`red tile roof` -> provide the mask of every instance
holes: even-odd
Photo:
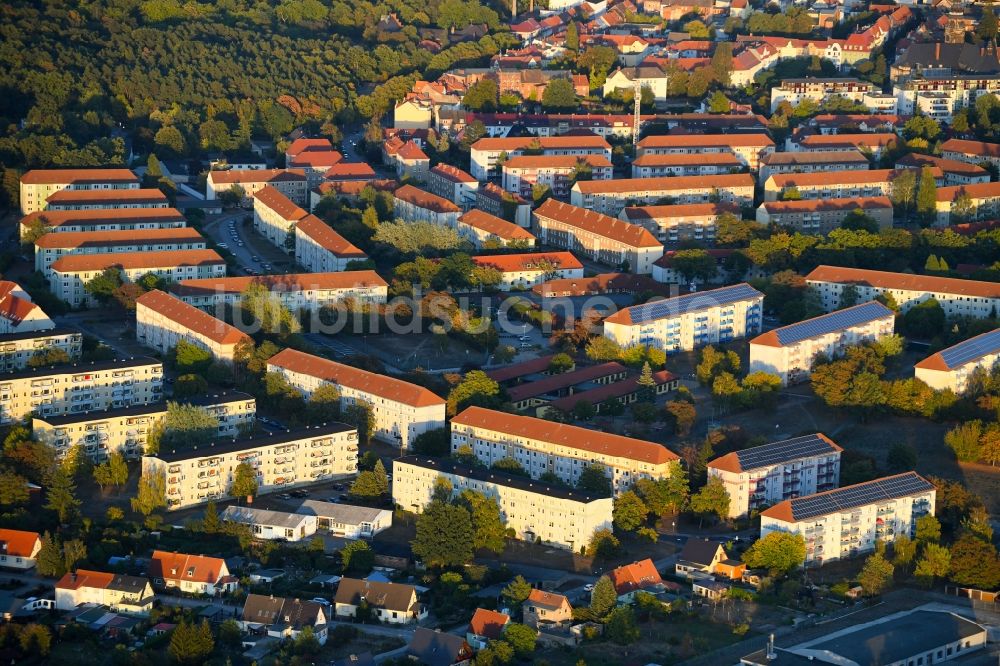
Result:
[[[677,455],[657,443],[531,417],[506,413],[473,406],[466,409],[452,419],[452,424],[488,430],[564,446],[591,453],[635,460],[652,464],[664,464],[678,459]]]
[[[572,169],[582,162],[594,168],[612,168],[612,163],[602,155],[523,155],[511,157],[503,163],[503,169],[528,169],[557,168]]]
[[[763,148],[775,146],[774,142],[767,134],[759,133],[739,133],[737,134],[727,134],[709,135],[701,134],[648,136],[639,141],[637,147],[641,152],[643,149],[681,147],[687,148],[698,147],[717,147],[724,146],[733,147],[758,146]]]
[[[352,289],[364,287],[387,287],[387,283],[373,270],[255,276],[245,276],[193,279],[183,280],[170,286],[171,292],[179,297],[192,297],[222,293],[230,294],[243,292],[252,284],[261,284],[267,287],[269,291],[303,291]]]
[[[478,209],[474,209],[466,213],[459,218],[459,222],[506,240],[535,240],[534,236],[524,228]]]
[[[376,174],[372,167],[368,164],[363,162],[341,162],[331,167],[324,175],[324,178],[331,180],[343,180],[374,179]]]
[[[39,237],[34,244],[39,248],[63,248],[70,249],[119,245],[126,246],[206,242],[196,229],[188,227],[163,228],[103,231],[50,233]]]
[[[892,180],[905,170],[901,169],[880,169],[876,170],[844,170],[809,173],[791,173],[773,174],[767,180],[773,182],[776,187],[782,189],[791,187],[831,185],[843,184],[847,185],[856,184],[885,183]],[[936,178],[944,177],[939,168],[932,166],[932,172]]]
[[[302,153],[315,151],[320,152],[333,151],[333,146],[329,139],[321,138],[300,138],[295,140],[287,147],[285,152],[286,156],[293,157]]]
[[[518,385],[508,389],[508,396],[513,404],[530,398],[542,396],[555,391],[579,385],[599,379],[625,373],[627,368],[616,362],[607,362],[600,364],[576,369],[568,372],[560,373]]]
[[[233,184],[267,182],[281,182],[302,181],[306,180],[305,172],[301,169],[264,169],[260,170],[214,170],[209,172],[208,179],[215,184]]]
[[[754,188],[754,178],[749,174],[724,174],[720,175],[618,179],[610,180],[578,181],[574,187],[584,194],[623,193],[653,191],[671,191],[693,189],[706,189],[730,187]]]
[[[477,256],[472,257],[472,261],[479,266],[488,266],[496,268],[504,273],[519,272],[525,272],[539,270],[542,265],[551,264],[558,270],[583,269],[582,264],[569,252],[548,252],[544,253],[530,253]]]
[[[160,290],[152,290],[139,297],[136,302],[137,306],[149,309],[167,319],[182,325],[196,334],[203,336],[220,345],[232,345],[251,340],[250,336],[236,328],[177,298]]]
[[[557,609],[566,605],[570,605],[567,597],[560,594],[549,592],[534,588],[529,594],[528,601],[534,604],[549,607],[547,608]]]
[[[82,205],[113,202],[163,204],[169,202],[166,196],[160,189],[125,189],[118,188],[114,189],[79,190],[67,189],[60,190],[50,195],[46,200],[49,205]]]
[[[503,613],[481,608],[477,608],[469,624],[469,633],[478,636],[493,640],[499,639],[505,625],[510,622],[510,617]]]
[[[339,257],[354,257],[360,259],[368,258],[366,254],[348,241],[327,224],[313,215],[308,215],[296,224],[296,233],[306,235],[324,249]]]
[[[64,184],[125,183],[138,183],[139,179],[131,170],[118,168],[100,169],[65,169],[31,170],[22,175],[20,181],[25,184]]]
[[[645,167],[668,166],[721,166],[733,168],[739,168],[743,164],[735,154],[726,152],[714,152],[690,154],[686,153],[644,154],[638,157],[632,162],[632,166]]]
[[[977,281],[943,277],[888,272],[874,270],[821,265],[804,277],[808,281],[827,282],[870,286],[884,289],[914,291],[924,293],[957,295],[996,299],[1000,298],[1000,283]]]
[[[626,273],[605,273],[582,278],[560,278],[551,280],[532,286],[532,292],[544,297],[579,296],[584,295],[623,292],[635,293],[649,291],[656,293],[667,293],[664,285],[653,280],[649,276]]]
[[[547,370],[554,355],[551,354],[497,368],[486,370],[486,374],[495,381],[500,383],[524,376],[543,372]]]
[[[54,585],[58,589],[76,590],[83,588],[105,589],[110,586],[116,574],[79,569],[74,573],[67,573]]]
[[[661,243],[646,228],[593,211],[568,204],[550,198],[534,211],[534,216],[547,218],[594,234],[634,248],[663,247]],[[682,178],[672,178],[668,180],[679,180]],[[616,181],[602,181],[611,183]]]
[[[883,147],[889,144],[901,140],[895,133],[855,133],[851,134],[839,133],[838,134],[824,135],[818,134],[809,136],[803,139],[798,144],[804,148],[810,148],[820,146],[876,146]]]
[[[456,183],[474,183],[479,182],[467,172],[449,164],[441,163],[430,169],[430,173],[438,175],[451,182]]]
[[[289,221],[295,221],[300,220],[305,217],[308,213],[296,204],[291,201],[287,196],[277,189],[269,185],[267,185],[253,195],[255,202],[259,202],[264,206],[275,212],[279,216],[283,219]]]
[[[610,151],[611,147],[604,138],[594,135],[574,135],[572,136],[538,137],[488,137],[480,139],[470,147],[474,151],[511,151],[527,149],[534,142],[538,142],[543,150],[581,148],[601,149]]]
[[[32,557],[35,552],[35,548],[40,544],[40,536],[37,532],[0,528],[0,552],[9,556],[28,558]]]
[[[393,191],[399,187],[398,181],[391,179],[377,179],[373,180],[339,180],[320,183],[315,189],[320,195],[333,194],[348,197],[356,197],[360,195],[365,188],[370,186],[377,191],[385,191],[389,192]]]
[[[1000,158],[1000,144],[957,139],[950,139],[941,144],[940,148],[942,152],[954,152],[984,157]]]
[[[49,227],[71,226],[93,226],[109,224],[168,223],[186,223],[186,219],[176,208],[137,208],[135,209],[111,209],[56,211],[39,211],[30,214],[21,219],[20,223],[26,227],[37,219]]]
[[[734,204],[724,203],[700,203],[698,204],[685,204],[626,207],[623,211],[629,220],[646,219],[653,220],[686,217],[715,217],[728,213],[739,216],[740,208]]]
[[[304,374],[331,383],[345,386],[389,400],[403,403],[414,407],[443,406],[446,401],[427,389],[401,380],[349,366],[291,349],[285,349],[269,359],[268,368],[280,368],[290,372]]]
[[[339,163],[343,160],[343,155],[339,152],[332,149],[327,151],[308,151],[299,154],[287,162],[287,166],[291,168],[302,168],[309,167],[316,168],[331,167]]]
[[[573,409],[578,402],[583,401],[593,405],[601,404],[615,398],[619,398],[639,391],[640,387],[636,377],[631,377],[624,380],[604,385],[588,390],[575,393],[550,403],[550,407],[567,412]],[[653,372],[653,379],[658,387],[678,379],[677,375],[665,370]]]
[[[663,583],[662,579],[651,559],[647,559],[614,569],[607,574],[619,596],[624,594]]]
[[[791,214],[808,212],[851,211],[858,209],[866,210],[877,209],[892,209],[892,202],[888,197],[884,196],[876,197],[858,197],[796,200],[768,202],[762,204],[769,214]]]
[[[224,568],[228,569],[223,559],[199,555],[154,550],[149,567],[149,576],[154,579],[161,579],[165,581],[178,580],[214,584],[220,579],[220,575]]]
[[[23,291],[17,283],[5,280],[0,282],[0,317],[5,319],[17,325],[26,319],[40,307],[25,297],[16,295],[14,291]]]
[[[201,250],[188,250],[116,253],[85,255],[69,255],[58,258],[51,266],[52,271],[67,273],[100,270],[114,266],[119,266],[124,269],[160,268],[186,266],[225,265],[225,261],[213,250],[205,249]]]
[[[394,192],[394,197],[399,200],[406,202],[418,207],[438,213],[452,213],[461,212],[461,208],[452,202],[444,198],[408,184],[402,186]]]
[[[410,140],[405,143],[395,151],[395,155],[400,158],[405,160],[418,161],[429,160],[429,158],[423,150],[414,141]]]
[[[980,166],[959,160],[948,159],[922,154],[911,153],[897,160],[896,166],[910,166],[914,167],[927,166],[938,167],[945,173],[953,173],[968,177],[979,177],[988,176],[988,172]]]
[[[956,186],[942,187],[937,188],[936,193],[936,201],[953,201],[961,194],[965,194],[974,200],[1000,197],[1000,182],[988,182],[984,183],[973,183]]]

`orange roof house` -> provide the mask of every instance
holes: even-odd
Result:
[[[0,528],[0,566],[23,569],[34,567],[36,557],[41,548],[41,542],[40,535],[36,532]]]
[[[572,620],[572,607],[567,597],[563,595],[537,589],[533,589],[522,607],[523,623],[534,628],[567,624]]]
[[[620,601],[631,601],[634,597],[635,593],[639,591],[649,591],[659,589],[664,582],[661,576],[650,558],[619,567],[609,572],[608,576],[614,586]]]
[[[223,591],[234,591],[238,585],[238,580],[230,574],[224,559],[205,556],[155,550],[152,555],[149,567],[149,576],[156,583],[162,582],[165,587],[178,589],[184,592],[211,594]]]
[[[466,640],[474,649],[481,649],[487,645],[488,641],[497,640],[501,637],[504,628],[511,620],[507,614],[481,608],[477,608],[469,624]]]

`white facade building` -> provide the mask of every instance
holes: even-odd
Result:
[[[164,251],[202,250],[207,248],[206,241],[197,230],[187,227],[172,227],[160,229],[136,229],[116,231],[48,233],[35,240],[35,270],[48,275],[51,264],[61,257],[67,255]]]
[[[314,215],[308,215],[299,221],[295,228],[295,261],[312,273],[323,273],[343,271],[347,270],[348,264],[353,261],[364,261],[369,258],[364,252],[345,239],[332,228]]]
[[[252,338],[238,329],[171,295],[159,290],[152,290],[139,297],[136,302],[136,340],[142,344],[155,349],[165,354],[182,340],[208,351],[216,359],[230,362],[234,361],[237,347],[244,343],[252,343]]]
[[[46,209],[47,200],[51,195],[66,189],[85,190],[140,189],[140,179],[129,169],[51,169],[49,170],[30,170],[20,177],[20,201],[22,216]]]
[[[291,249],[297,223],[309,214],[298,205],[294,203],[284,194],[274,187],[267,185],[252,195],[253,203],[253,222],[255,230],[266,238],[273,244],[286,252]]]
[[[170,286],[171,293],[185,302],[212,313],[218,312],[222,316],[222,306],[239,304],[250,285],[261,285],[286,308],[293,313],[304,311],[313,312],[325,307],[336,306],[350,300],[360,304],[378,304],[386,302],[388,284],[372,270],[318,273],[302,273],[252,277],[247,276],[184,280]]]
[[[927,357],[915,365],[915,377],[937,391],[949,389],[956,393],[964,393],[969,387],[970,378],[981,373],[988,377],[1000,362],[1000,328],[986,333],[973,337]]]

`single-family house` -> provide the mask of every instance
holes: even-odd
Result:
[[[470,663],[474,654],[471,646],[463,637],[438,630],[419,627],[415,631],[406,650],[406,654],[410,659],[426,666],[464,666]]]
[[[721,544],[704,539],[689,538],[682,550],[675,565],[675,573],[688,579],[703,578],[709,578],[715,573],[717,565],[727,559],[725,551]]]
[[[557,627],[568,626],[572,619],[572,607],[567,597],[563,595],[537,589],[533,589],[523,605],[523,623],[534,628]]]
[[[41,548],[41,540],[38,532],[17,530],[2,528],[0,532],[0,567],[5,567],[17,569],[29,569],[35,566],[37,555]]]
[[[664,582],[652,560],[648,558],[641,561],[619,567],[609,572],[608,576],[612,583],[617,594],[619,603],[632,603],[637,592],[644,591],[652,593],[661,592],[664,588]]]
[[[224,559],[200,555],[154,550],[149,567],[149,576],[155,585],[188,593],[212,595],[236,591],[239,585],[237,577],[231,575]]]
[[[466,634],[466,640],[475,651],[485,648],[490,641],[500,639],[505,626],[511,621],[509,615],[495,611],[481,608],[477,608],[469,624]]]
[[[337,617],[356,617],[358,609],[363,603],[369,608],[375,618],[383,622],[393,624],[406,624],[426,618],[428,611],[418,600],[416,590],[413,586],[395,583],[371,581],[349,578],[343,578],[340,582],[335,598],[335,613]]]
[[[295,638],[307,627],[311,628],[314,636],[321,646],[325,644],[328,636],[327,627],[327,609],[319,602],[255,594],[248,594],[240,619],[241,628],[251,633],[262,634],[279,639],[288,638]]]

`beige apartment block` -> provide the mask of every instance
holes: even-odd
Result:
[[[524,137],[513,138],[501,137],[488,137],[480,139],[473,144],[470,151],[471,165],[470,174],[479,181],[486,181],[492,175],[496,175],[501,156],[515,157],[531,153],[546,155],[569,155],[573,156],[600,155],[610,161],[612,157],[611,145],[602,137],[596,136],[581,135],[576,136]]]
[[[0,377],[0,423],[10,423],[21,419],[30,414],[43,417],[70,414],[156,402],[163,398],[163,376],[162,363],[152,358],[139,357],[132,359],[57,366],[13,372]]]
[[[535,480],[547,473],[552,473],[571,486],[576,484],[582,471],[592,464],[602,465],[616,493],[628,490],[640,479],[660,479],[669,477],[671,463],[678,460],[678,456],[660,444],[527,416],[516,415],[477,407],[470,407],[451,419],[451,449],[453,454],[464,446],[470,447],[478,459],[488,467],[501,460],[509,458],[518,462]]]
[[[738,173],[747,167],[736,155],[728,152],[710,152],[708,153],[680,153],[646,154],[636,158],[632,162],[631,178],[648,178],[678,176],[699,176]]]
[[[648,136],[639,141],[636,147],[636,157],[641,158],[654,155],[706,155],[716,153],[727,153],[736,156],[742,165],[747,167],[753,172],[759,168],[760,160],[775,152],[775,143],[766,133],[736,133],[734,134],[699,134],[656,136]]]
[[[744,173],[723,175],[620,179],[605,181],[578,181],[573,187],[571,193],[571,204],[607,215],[617,216],[625,206],[658,205],[666,199],[669,203],[682,204],[721,202],[734,204],[738,206],[747,206],[753,204],[755,183],[752,175]]]
[[[534,186],[548,187],[553,197],[562,198],[568,197],[570,188],[578,172],[588,169],[593,180],[607,180],[613,177],[613,164],[603,155],[574,156],[570,155],[524,155],[510,158],[502,164],[502,179],[503,189],[527,198],[532,197]]]
[[[455,228],[458,219],[462,214],[462,209],[451,201],[411,185],[404,185],[393,193],[394,201],[394,213],[397,218],[407,222],[425,222],[448,227]]]
[[[206,310],[211,314],[224,305],[237,305],[251,285],[262,285],[289,310],[294,313],[305,311],[313,312],[325,307],[333,307],[351,301],[358,304],[382,304],[386,302],[388,285],[374,270],[322,273],[304,273],[251,277],[247,276],[184,280],[169,287],[172,294],[190,305]]]
[[[740,218],[740,209],[737,205],[718,203],[701,203],[696,204],[661,205],[628,207],[622,209],[619,218],[631,224],[642,226],[651,232],[662,243],[674,244],[689,240],[702,241],[708,244],[714,244],[719,217],[729,214]]]
[[[358,434],[355,428],[342,423],[333,423],[325,425],[242,438],[215,440],[204,446],[164,451],[142,457],[142,473],[144,477],[164,475],[166,483],[167,510],[175,510],[230,497],[236,468],[242,463],[248,463],[256,472],[259,493],[264,494],[293,488],[357,473]]]
[[[188,226],[186,218],[176,208],[135,208],[137,209],[105,210],[36,211],[22,218],[19,225],[20,238],[24,241],[39,223],[47,233],[92,232],[176,228]]]
[[[169,208],[169,201],[165,194],[159,189],[123,189],[101,190],[81,190],[65,189],[48,196],[46,210],[55,211],[90,210],[128,209],[145,208]]]
[[[826,234],[841,227],[845,219],[855,211],[859,210],[876,221],[880,229],[891,229],[893,224],[893,205],[888,196],[871,197],[806,199],[789,201],[774,201],[764,202],[756,211],[756,220],[764,225],[772,224],[791,228],[806,234]]]
[[[936,390],[950,390],[959,394],[965,393],[970,387],[970,380],[974,380],[978,375],[983,380],[995,369],[1000,361],[1000,329],[995,329],[959,343],[925,358],[915,365],[915,377]]]
[[[139,297],[136,302],[136,340],[165,354],[182,340],[208,351],[215,359],[233,362],[238,345],[253,342],[251,337],[238,329],[171,295],[159,290],[152,290]]]
[[[865,171],[855,170],[803,173],[792,173],[776,174],[767,178],[764,183],[764,202],[778,201],[790,191],[798,192],[802,199],[824,199],[870,197],[889,197],[893,190],[892,181],[904,172],[898,169],[879,169]],[[938,185],[943,184],[943,172],[938,168],[931,168]],[[919,181],[920,172],[916,171],[916,175]]]
[[[31,170],[21,176],[20,183],[20,201],[22,216],[45,209],[50,196],[64,190],[109,190],[140,189],[140,179],[129,169],[65,169]]]
[[[545,253],[530,253],[477,256],[472,257],[473,263],[477,266],[494,268],[501,272],[502,278],[497,288],[502,291],[522,290],[527,289],[551,279],[582,278],[584,273],[583,265],[569,252],[549,252]]]
[[[979,183],[947,187],[941,187],[936,190],[936,227],[947,227],[950,223],[983,220],[995,220],[1000,213],[1000,183],[994,182]],[[971,205],[971,211],[960,211],[962,215],[957,215],[954,210],[956,202],[965,199]]]
[[[870,170],[870,160],[861,152],[853,147],[848,150],[824,152],[819,151],[797,152],[783,152],[770,154],[760,162],[759,180],[763,182],[772,175],[786,173],[814,173],[830,171],[863,170]]]
[[[960,161],[975,165],[988,164],[1000,167],[1000,144],[986,142],[956,139],[949,139],[940,145],[942,158]]]
[[[889,132],[879,133],[847,133],[839,132],[835,134],[814,134],[806,136],[797,142],[790,138],[786,142],[786,146],[789,151],[799,150],[804,151],[841,151],[852,148],[860,150],[873,156],[874,159],[879,159],[885,150],[899,141],[898,135]]]
[[[468,489],[496,500],[506,527],[514,531],[516,538],[530,542],[540,541],[544,544],[576,551],[589,542],[595,531],[612,527],[612,497],[600,497],[577,490],[553,486],[519,477],[461,466],[449,460],[410,455],[393,460],[393,503],[406,510],[418,513],[429,503],[439,477],[449,481],[455,496]]]
[[[479,186],[479,182],[467,172],[452,165],[441,163],[428,170],[427,188],[431,193],[444,198],[459,206],[464,211],[468,211],[475,206],[476,196]]]
[[[57,416],[35,416],[32,421],[33,436],[39,441],[52,447],[60,459],[77,444],[90,459],[98,463],[105,461],[111,453],[118,452],[130,459],[144,455],[149,434],[162,423],[168,412],[168,403],[159,402],[118,408]],[[256,410],[255,399],[249,394],[232,391],[193,397],[183,403],[203,409],[217,419],[218,425],[216,436],[220,438],[237,438],[252,430],[255,422]]]
[[[115,231],[107,231],[48,233],[35,240],[35,269],[48,277],[51,264],[61,257],[67,255],[124,253],[139,252],[202,250],[207,248],[207,242],[196,229],[185,227],[172,227],[168,228],[138,229]]]
[[[252,195],[254,212],[253,219],[254,227],[257,231],[280,249],[289,251],[292,247],[296,225],[309,214],[275,187],[267,185]]]
[[[364,252],[345,239],[329,225],[313,215],[308,215],[295,226],[295,262],[314,273],[322,273],[344,271],[351,261],[364,261],[369,258]]]
[[[254,169],[250,170],[210,170],[206,183],[206,200],[217,200],[222,193],[238,188],[242,190],[244,197],[241,203],[245,206],[249,206],[255,194],[269,186],[277,190],[297,206],[304,206],[308,204],[308,179],[303,169]]]
[[[26,369],[31,358],[38,354],[54,349],[64,351],[72,361],[78,360],[82,351],[82,333],[66,328],[49,328],[43,330],[4,334],[0,335],[0,371],[6,372]]]
[[[375,421],[374,437],[405,450],[415,438],[426,431],[444,427],[446,401],[425,388],[384,375],[366,371],[291,349],[285,349],[268,360],[267,371],[280,373],[292,385],[307,397],[320,386],[333,385],[341,394],[341,408],[356,404],[370,405]]]
[[[458,219],[456,229],[459,234],[471,242],[476,249],[485,249],[505,247],[514,247],[526,249],[535,247],[536,238],[528,231],[517,225],[480,210],[470,210]]]

